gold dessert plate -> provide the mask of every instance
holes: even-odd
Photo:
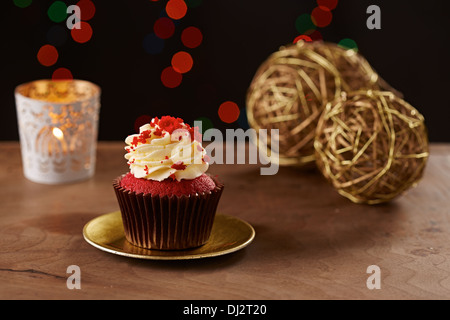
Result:
[[[199,247],[191,249],[174,251],[162,250],[153,250],[137,247],[128,242],[125,237],[120,211],[105,214],[95,218],[87,223],[83,229],[83,235],[85,240],[93,246],[101,250],[118,255],[134,258],[156,260],[179,260],[196,259],[219,256],[235,252],[245,247],[251,243],[255,236],[255,230],[251,225],[244,221],[232,216],[217,214],[215,218],[210,237],[207,243]]]

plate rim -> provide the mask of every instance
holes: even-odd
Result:
[[[147,260],[191,260],[216,257],[236,252],[248,246],[254,239],[256,235],[255,229],[250,223],[235,216],[218,213],[215,216],[222,216],[226,218],[231,218],[245,225],[251,232],[251,234],[245,242],[235,247],[215,252],[209,253],[190,254],[181,256],[177,255],[149,255],[129,253],[118,250],[115,250],[108,246],[108,247],[99,244],[88,238],[86,230],[92,222],[107,215],[120,214],[120,211],[113,211],[115,212],[104,213],[88,221],[83,228],[83,237],[89,244],[98,249],[105,252],[121,256],[138,259]],[[189,249],[185,250],[189,252]]]

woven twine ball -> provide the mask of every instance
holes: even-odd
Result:
[[[386,92],[366,90],[351,93],[342,97],[327,105],[318,123],[315,144],[317,166],[325,177],[330,181],[340,194],[357,203],[377,204],[388,201],[398,196],[417,183],[421,178],[429,156],[427,132],[422,115],[412,106],[391,92]]]
[[[326,104],[340,96],[342,91],[352,91],[365,88],[372,89],[388,88],[387,86],[362,56],[352,49],[344,49],[335,44],[320,41],[310,42],[302,41],[283,47],[268,58],[258,69],[247,92],[247,114],[250,126],[258,132],[259,129],[279,129],[279,149],[278,154],[272,154],[271,160],[282,165],[299,165],[314,163],[315,158],[314,145],[314,139],[317,122]],[[270,148],[271,142],[267,141]]]

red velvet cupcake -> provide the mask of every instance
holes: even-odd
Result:
[[[131,192],[164,196],[181,196],[186,195],[186,196],[211,192],[215,189],[216,185],[212,178],[205,174],[202,175],[192,180],[183,180],[179,181],[171,179],[171,178],[160,181],[148,180],[134,177],[133,173],[129,173],[123,176],[120,183],[121,187]]]
[[[224,186],[214,178],[205,173],[209,166],[206,153],[199,140],[200,135],[195,129],[184,123],[182,119],[165,116],[160,119],[155,118],[148,124],[141,127],[139,134],[129,136],[125,141],[127,144],[125,157],[130,167],[130,172],[121,176],[114,180],[113,184],[121,211],[126,239],[134,245],[148,249],[171,250],[179,250],[201,246],[208,241],[211,231],[218,203]]]

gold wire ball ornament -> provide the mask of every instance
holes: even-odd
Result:
[[[391,92],[385,92],[368,90],[354,92],[347,95],[344,93],[340,99],[328,104],[318,122],[316,139],[314,144],[316,152],[316,163],[323,175],[330,181],[340,194],[356,203],[377,204],[391,200],[417,184],[421,178],[429,156],[427,132],[423,116],[412,106]]]
[[[333,43],[319,41],[309,42],[302,41],[283,47],[268,58],[258,69],[247,92],[247,115],[250,126],[258,132],[259,129],[279,129],[279,150],[277,155],[273,155],[271,160],[283,165],[302,165],[315,162],[314,145],[314,139],[317,122],[326,104],[340,96],[343,91],[348,92],[365,88],[370,89],[390,88],[376,73],[365,59],[353,49],[344,49]]]

